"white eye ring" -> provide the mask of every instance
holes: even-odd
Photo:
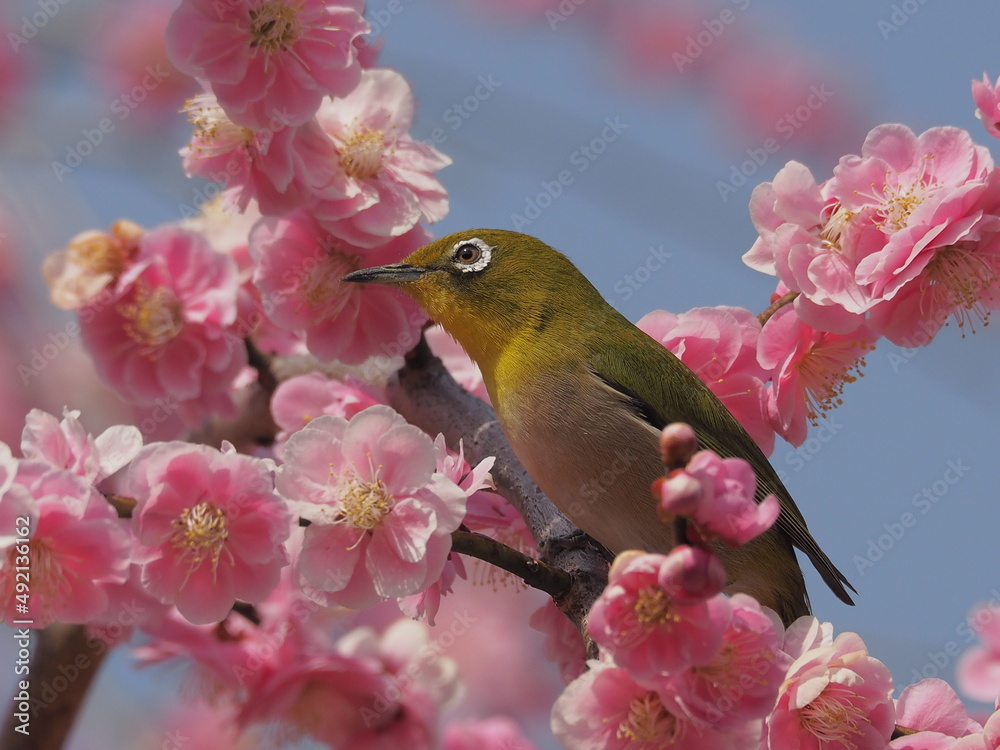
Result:
[[[479,272],[486,268],[491,261],[493,248],[479,238],[462,239],[454,245],[452,253],[452,261],[457,268],[464,273]],[[463,257],[467,251],[471,251],[467,257]]]

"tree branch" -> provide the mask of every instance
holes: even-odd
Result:
[[[263,353],[250,338],[245,338],[244,341],[248,357],[248,364],[256,370],[258,375],[258,382],[269,398],[273,394],[280,382],[271,367],[271,358]]]
[[[0,739],[1,750],[55,750],[63,746],[90,686],[110,648],[102,641],[88,636],[85,626],[61,623],[54,623],[43,630],[35,632],[35,646],[27,675],[17,680],[25,679],[28,683],[30,723],[26,735],[15,728],[22,723],[15,715],[19,701],[9,708]],[[15,685],[15,697],[21,688]]]
[[[387,384],[390,404],[410,422],[433,434],[441,433],[454,449],[462,439],[467,459],[474,463],[488,456],[496,456],[496,461],[492,473],[499,493],[518,510],[535,540],[544,562],[569,574],[572,584],[563,595],[554,597],[554,601],[583,634],[592,653],[586,622],[590,607],[606,586],[610,553],[572,524],[538,488],[516,457],[502,432],[491,407],[459,386],[422,340],[407,357],[404,365]]]

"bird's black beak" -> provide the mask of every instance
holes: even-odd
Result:
[[[429,269],[419,267],[404,263],[397,263],[357,270],[342,277],[341,281],[363,283],[373,283],[390,285],[394,286],[421,278]]]

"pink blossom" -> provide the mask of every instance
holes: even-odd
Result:
[[[310,352],[324,360],[336,359],[349,364],[359,363],[373,355],[397,356],[415,343],[425,316],[408,296],[390,288],[371,285],[364,286],[340,282],[344,275],[361,267],[396,262],[426,242],[427,235],[420,227],[377,248],[364,251],[349,246],[325,232],[308,212],[298,211],[280,219],[265,219],[254,228],[250,238],[250,251],[258,265],[253,281],[262,294],[262,302],[271,320],[282,328],[303,334]]]
[[[528,626],[544,635],[543,651],[546,658],[558,665],[560,676],[567,685],[582,674],[586,668],[587,657],[585,644],[579,631],[569,618],[558,608],[552,600],[548,599],[541,607],[531,614]]]
[[[109,601],[101,585],[126,580],[129,563],[129,539],[124,524],[104,498],[80,476],[40,461],[22,460],[14,462],[4,445],[0,503],[0,521],[4,521],[0,545],[0,617],[4,621],[31,620],[29,627],[42,628],[55,621],[85,623],[106,609]],[[19,572],[29,574],[29,584],[25,586]]]
[[[972,92],[974,100],[977,106],[976,117],[982,121],[985,128],[993,137],[1000,138],[1000,79],[996,87],[991,83],[985,71],[981,81],[972,80]]]
[[[697,524],[699,533],[706,539],[720,538],[730,545],[741,546],[770,528],[778,517],[780,506],[776,497],[769,495],[758,504],[754,498],[756,489],[756,475],[746,460],[738,458],[721,458],[712,451],[703,450],[696,453],[685,469],[672,471],[668,478],[656,484],[660,498],[658,511],[665,519],[675,515],[684,515]]]
[[[458,453],[452,453],[446,446],[444,436],[439,434],[434,442],[436,457],[436,471],[458,485],[468,496],[467,507],[474,497],[485,494],[479,491],[493,486],[492,478],[489,472],[495,462],[493,457],[484,458],[474,469],[465,461],[463,446],[460,440]],[[400,599],[398,603],[402,612],[413,619],[426,619],[429,625],[434,626],[442,596],[452,593],[455,579],[467,579],[465,565],[460,555],[449,554],[440,578],[422,591]],[[468,513],[465,521],[467,525]]]
[[[368,735],[371,724],[365,713],[377,697],[385,694],[391,684],[378,663],[371,659],[354,657],[324,649],[313,649],[302,651],[283,642],[278,648],[278,658],[268,659],[265,669],[250,675],[248,696],[242,703],[236,719],[238,725],[242,727],[257,723],[279,722],[282,737],[288,740],[309,737],[329,747],[345,748],[354,747],[358,737]]]
[[[682,603],[670,599],[658,579],[668,565],[668,556],[630,551],[619,555],[612,564],[607,587],[594,603],[589,616],[589,631],[593,640],[613,657],[616,663],[625,668],[640,682],[657,678],[663,673],[675,673],[695,665],[705,665],[715,658],[722,644],[723,632],[731,616],[728,599],[720,595],[704,601]]]
[[[712,662],[692,668],[664,681],[660,691],[673,697],[689,716],[719,730],[738,729],[752,719],[760,719],[771,712],[786,669],[792,660],[780,651],[783,626],[776,614],[763,608],[754,598],[737,593],[731,598],[732,616],[723,633],[722,646]]]
[[[282,647],[284,636],[267,631],[237,612],[233,610],[219,623],[197,625],[184,618],[174,607],[169,607],[163,616],[151,618],[139,624],[141,631],[148,637],[146,642],[133,649],[132,653],[140,667],[182,660],[192,663],[191,677],[202,696],[213,700],[224,694],[236,695],[250,689],[268,674],[273,661],[289,655]],[[295,663],[295,659],[288,659],[288,663]]]
[[[487,403],[491,403],[485,385],[481,371],[478,366],[465,352],[457,342],[439,325],[435,325],[424,331],[424,337],[433,354],[441,359],[442,363],[455,380],[464,388],[480,398]]]
[[[720,559],[713,551],[704,547],[677,544],[669,553],[658,578],[659,583],[670,598],[681,603],[692,603],[706,600],[720,593],[727,583],[727,575]]]
[[[65,310],[76,310],[93,300],[122,274],[131,262],[137,251],[143,228],[132,222],[122,219],[113,224],[108,233],[90,230],[74,236],[69,242],[67,249],[49,254],[43,263],[42,272],[50,291],[50,300],[55,306]]]
[[[253,276],[253,262],[249,255],[248,244],[250,231],[262,215],[256,202],[251,200],[242,212],[236,213],[227,210],[221,194],[198,204],[198,213],[179,222],[181,227],[200,233],[212,248],[233,258],[239,268],[241,285],[246,285]]]
[[[126,490],[137,502],[131,523],[139,546],[137,557],[143,566],[142,581],[145,588],[166,603],[174,603],[183,616],[195,624],[222,621],[237,599],[252,603],[262,600],[276,587],[281,568],[289,563],[283,543],[289,536],[291,516],[284,502],[275,492],[271,462],[239,454],[226,442],[222,452],[210,447],[175,441],[148,445],[131,463]]]
[[[969,613],[968,622],[979,637],[981,643],[973,646],[961,655],[956,665],[956,681],[959,688],[963,693],[974,700],[994,702],[1000,697],[1000,614],[995,605],[981,605]]]
[[[304,375],[296,376],[281,382],[273,394],[270,405],[272,416],[281,430],[277,438],[282,443],[293,433],[303,428],[314,418],[325,415],[337,416],[349,419],[359,412],[370,406],[385,402],[385,396],[379,388],[349,376],[341,380],[329,378],[318,372],[311,372]]]
[[[692,721],[670,703],[662,700],[658,693],[637,683],[626,670],[605,662],[590,662],[590,668],[569,685],[553,706],[551,721],[552,731],[563,747],[569,750],[652,750],[665,747],[694,748],[701,750],[731,750],[756,747],[751,731],[745,737],[720,732]]]
[[[806,653],[815,649],[832,646],[833,642],[833,624],[828,622],[822,622],[812,615],[798,617],[785,631],[782,647],[782,651],[794,660]]]
[[[276,480],[279,491],[287,498],[296,502],[300,515],[311,522],[296,564],[300,581],[317,600],[355,608],[367,607],[384,598],[407,596],[425,589],[440,577],[451,548],[451,532],[458,528],[465,511],[466,494],[458,485],[435,470],[436,462],[433,441],[387,406],[375,405],[357,414],[350,420],[328,416],[318,417],[290,437],[285,446],[285,461]]]
[[[485,719],[452,722],[445,728],[443,750],[536,750],[536,746],[522,734],[520,727],[510,718],[503,716],[496,716]]]
[[[773,371],[770,395],[770,411],[772,423],[777,433],[793,445],[799,445],[806,439],[807,421],[816,427],[819,417],[841,403],[843,385],[853,382],[862,375],[861,369],[865,364],[865,355],[874,348],[875,337],[864,324],[850,334],[836,334],[819,331],[802,321],[791,307],[786,306],[778,310],[765,324],[759,341],[758,358],[764,367]]]
[[[235,408],[231,391],[233,381],[247,363],[245,347],[235,334],[240,299],[237,269],[231,257],[213,251],[201,236],[169,225],[144,233],[134,263],[117,281],[112,299],[88,305],[79,311],[81,335],[95,362],[99,375],[127,401],[142,406],[152,406],[164,401],[176,405],[178,414],[190,425],[199,425],[206,415],[215,413],[232,414]]]
[[[454,660],[443,654],[443,645],[432,641],[427,627],[411,620],[404,619],[395,621],[379,638],[371,628],[358,628],[344,636],[337,644],[337,650],[348,657],[370,659],[380,665],[390,683],[385,690],[372,696],[369,703],[359,709],[366,728],[343,744],[344,750],[397,750],[401,748],[416,750],[431,750],[438,746],[440,717],[444,708],[458,696],[459,686],[457,665]]]
[[[792,291],[802,293],[794,302],[799,316],[814,328],[840,334],[851,333],[861,322],[861,315],[870,311],[872,329],[900,345],[911,346],[920,336],[929,340],[951,314],[961,328],[975,318],[985,322],[991,310],[1000,305],[1000,247],[993,241],[1000,230],[1000,178],[986,149],[973,143],[967,132],[951,127],[933,128],[918,136],[903,125],[879,125],[868,134],[860,155],[843,156],[831,179],[819,186],[804,166],[793,162],[781,170],[773,182],[758,187],[751,201],[751,213],[761,237],[743,258],[753,268],[776,275]]]
[[[748,266],[762,272],[777,276],[787,290],[801,293],[794,303],[799,316],[821,330],[849,333],[860,324],[872,301],[855,278],[857,264],[865,254],[878,249],[856,239],[869,228],[840,204],[836,196],[831,194],[826,184],[820,187],[807,167],[792,160],[776,174],[773,182],[763,183],[754,189],[750,202],[750,214],[759,237],[742,259]]]
[[[398,599],[398,605],[401,612],[408,617],[415,620],[425,620],[430,627],[436,625],[436,619],[443,597],[452,593],[457,579],[467,580],[468,576],[462,556],[452,553],[448,556],[439,578],[422,591]]]
[[[927,345],[943,326],[949,325],[949,317],[956,322],[964,338],[966,325],[975,334],[977,322],[985,326],[992,312],[1000,306],[1000,293],[996,284],[1000,276],[1000,233],[993,233],[979,242],[960,242],[939,251],[924,275],[901,289],[893,298],[874,307],[869,315],[869,328],[899,346],[913,348]]]
[[[971,734],[961,738],[951,746],[951,750],[1000,750],[1000,709],[992,714],[985,724],[981,733]]]
[[[662,310],[645,315],[636,325],[671,351],[703,380],[747,430],[767,455],[773,450],[774,433],[768,422],[767,400],[764,385],[768,376],[756,359],[757,342],[761,328],[756,316],[742,308],[721,306],[695,308],[679,316]]]
[[[954,313],[961,327],[971,314],[985,321],[993,304],[1000,275],[1000,247],[980,253],[980,246],[1000,232],[1000,177],[986,148],[973,143],[968,132],[952,127],[933,128],[917,136],[903,125],[881,125],[870,131],[860,154],[842,157],[827,187],[866,229],[856,240],[863,249],[854,276],[869,298],[879,303],[879,315],[871,320],[876,329],[898,344],[907,345],[917,331],[934,333],[948,315]],[[896,317],[894,308],[916,291],[918,304],[908,310],[921,313],[903,324],[897,319],[894,326],[885,327],[884,319]]]
[[[881,662],[868,655],[865,645],[856,633],[846,632],[837,637],[833,644],[808,651],[792,663],[780,688],[776,707],[765,723],[765,743],[761,745],[771,750],[783,750],[791,747],[830,750],[883,750],[889,741],[894,727],[895,711],[891,696],[893,687],[891,674]]]
[[[28,414],[22,435],[21,450],[25,458],[47,462],[54,467],[68,470],[94,485],[124,467],[142,448],[142,435],[135,426],[117,425],[109,428],[96,438],[88,434],[78,419],[80,411],[64,409],[62,421],[56,421],[55,416],[34,408]]]
[[[324,95],[345,96],[357,86],[360,72],[354,41],[370,29],[362,17],[362,0],[300,0],[296,3],[289,0],[183,0],[167,26],[168,55],[175,66],[187,75],[209,81],[231,119],[249,128],[263,128],[277,111],[293,125],[303,124],[314,115]]]
[[[894,740],[889,745],[890,750],[950,750],[957,738],[981,731],[982,727],[970,718],[954,690],[943,679],[929,678],[905,687],[896,703],[896,716],[895,721],[897,725],[916,732]]]
[[[222,185],[222,206],[230,212],[246,212],[254,200],[264,215],[277,216],[313,202],[316,188],[327,183],[336,168],[337,162],[328,138],[314,120],[294,128],[284,118],[277,116],[264,128],[254,130],[234,123],[211,93],[202,93],[187,101],[185,110],[194,129],[190,143],[180,150],[186,174],[213,181]]]
[[[351,94],[341,99],[325,101],[317,114],[317,120],[328,135],[340,165],[321,192],[313,211],[331,233],[347,242],[360,247],[374,247],[384,244],[388,239],[406,234],[422,220],[431,223],[444,218],[448,210],[447,193],[433,173],[451,163],[450,159],[428,145],[413,140],[408,133],[413,118],[414,102],[409,86],[401,75],[388,69],[369,69],[362,73],[361,81]]]

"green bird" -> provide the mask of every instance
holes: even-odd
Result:
[[[616,554],[629,548],[664,553],[673,547],[672,528],[658,519],[649,486],[663,472],[658,443],[661,429],[670,422],[688,422],[702,446],[724,457],[741,457],[750,463],[758,477],[757,501],[772,493],[779,498],[782,510],[772,529],[742,547],[716,546],[728,574],[727,593],[746,592],[777,612],[786,624],[809,612],[808,594],[793,548],[802,549],[840,600],[853,605],[845,586],[853,588],[817,544],[796,505],[754,440],[698,376],[662,345],[640,330],[610,305],[567,257],[532,236],[504,230],[475,229],[448,235],[417,250],[399,263],[359,270],[344,276],[345,281],[383,284],[404,290],[466,350],[479,366],[502,429],[519,459],[540,488],[578,527]]]

